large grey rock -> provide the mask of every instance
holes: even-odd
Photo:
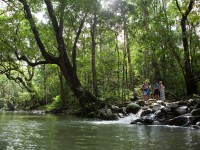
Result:
[[[195,99],[189,99],[188,102],[190,104],[194,103],[195,101]]]
[[[200,127],[200,121],[195,124]]]
[[[187,113],[188,113],[187,108],[187,106],[181,106],[183,107],[179,107],[174,110],[178,115],[183,115]]]
[[[138,117],[142,117],[148,115],[152,113],[152,110],[150,109],[144,109],[146,110],[141,109],[138,113],[137,115]]]
[[[155,112],[161,109],[161,105],[157,103],[154,103],[153,106],[152,111]]]
[[[168,113],[166,112],[171,112],[173,110],[169,107],[166,106],[161,109],[162,111]]]
[[[162,116],[164,113],[160,110],[157,111],[153,114],[157,116]]]
[[[179,107],[178,103],[174,102],[172,103],[167,103],[166,106],[171,108],[174,109]]]

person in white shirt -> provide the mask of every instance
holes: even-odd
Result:
[[[165,87],[162,82],[162,81],[159,82],[160,88],[159,86],[160,94],[160,98],[161,100],[165,100]]]

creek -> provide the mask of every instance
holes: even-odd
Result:
[[[79,118],[72,116],[61,116],[49,114],[38,114],[14,112],[0,112],[0,150],[162,150],[197,150],[200,146],[200,130],[170,126],[156,126],[134,125],[130,125],[131,119],[135,117],[133,115],[116,121],[103,121]]]

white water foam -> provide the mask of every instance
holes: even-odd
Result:
[[[131,114],[123,118],[119,118],[119,120],[109,121],[93,121],[94,124],[129,124],[134,120],[138,118],[140,118],[134,114]]]

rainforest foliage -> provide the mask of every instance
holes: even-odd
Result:
[[[0,95],[0,105],[8,103],[22,109],[41,108],[52,109],[58,107],[69,108],[96,104],[100,101],[118,102],[128,100],[136,93],[140,93],[140,87],[144,80],[149,80],[152,85],[156,81],[162,80],[166,88],[166,94],[167,98],[178,98],[187,95],[200,94],[200,2],[197,0],[93,0],[0,0]]]

